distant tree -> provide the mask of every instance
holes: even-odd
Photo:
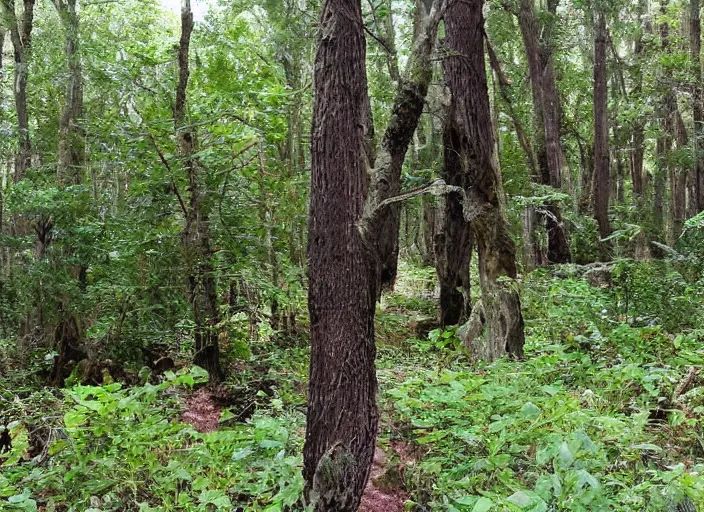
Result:
[[[17,118],[18,150],[15,165],[14,180],[19,182],[24,176],[25,172],[31,165],[31,141],[29,131],[29,120],[27,98],[28,70],[28,60],[31,49],[31,36],[33,27],[35,0],[24,0],[22,13],[19,19],[16,12],[15,0],[0,0],[0,12],[9,30],[14,52],[14,87],[15,109]],[[4,40],[4,30],[0,39],[0,53]]]

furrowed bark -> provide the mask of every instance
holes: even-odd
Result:
[[[596,12],[594,48],[595,53],[594,62],[594,127],[595,133],[594,154],[594,214],[599,227],[600,238],[604,239],[609,236],[611,232],[608,214],[610,189],[610,161],[608,131],[608,91],[606,63],[607,34],[605,16],[603,12]],[[608,259],[608,248],[606,243],[601,243],[602,259]]]
[[[315,61],[315,96],[311,145],[311,188],[309,218],[308,254],[309,292],[308,303],[311,327],[311,354],[304,464],[305,496],[317,512],[356,512],[368,477],[374,453],[378,416],[376,401],[377,385],[375,363],[374,318],[380,266],[358,227],[363,215],[368,184],[366,146],[368,96],[365,65],[365,38],[359,0],[325,0],[320,15],[320,35]]]
[[[533,0],[521,0],[518,13],[518,19],[524,45],[530,78],[534,113],[533,120],[534,139],[533,143],[538,169],[538,183],[550,186],[556,190],[560,190],[562,186],[562,168],[565,161],[560,141],[560,129],[561,117],[558,93],[553,61],[551,34],[553,20],[539,24],[534,13]],[[561,212],[557,204],[551,202],[544,206],[545,215],[543,215],[548,236],[548,263],[568,263],[571,259],[568,239],[564,227]],[[554,17],[558,1],[554,1],[548,6],[550,11],[548,15]]]
[[[463,198],[459,193],[453,192],[443,197],[439,210],[441,216],[434,242],[436,262],[436,270],[440,287],[440,318],[442,327],[458,324],[467,320],[471,311],[470,282],[470,265],[472,250],[472,239],[470,225],[464,217],[463,208]],[[468,190],[469,186],[463,168],[461,158],[454,144],[452,121],[448,115],[444,135],[444,164],[441,175],[447,184]]]
[[[694,186],[694,200],[696,212],[704,211],[704,156],[702,135],[704,131],[704,86],[702,82],[701,53],[701,31],[700,0],[691,0],[690,5],[690,48],[693,74],[695,79],[692,97],[692,107],[694,127],[693,148],[695,159],[693,182]]]
[[[85,135],[84,130],[80,123],[83,116],[83,83],[79,29],[79,19],[77,9],[77,0],[53,0],[59,15],[65,34],[65,50],[68,68],[68,78],[66,86],[66,96],[59,122],[59,139],[57,177],[58,182],[62,184],[79,184],[85,161]]]
[[[518,294],[511,282],[517,275],[514,243],[510,236],[506,218],[501,174],[499,169],[489,103],[484,57],[482,0],[467,0],[451,3],[444,18],[447,36],[444,44],[447,51],[443,64],[446,81],[452,96],[450,111],[451,147],[458,153],[467,188],[466,195],[481,205],[481,214],[471,222],[471,230],[477,244],[482,300],[475,308],[483,308],[484,315],[486,325],[486,337],[475,336],[466,343],[473,357],[491,361],[507,354],[522,358],[524,341],[523,319]]]

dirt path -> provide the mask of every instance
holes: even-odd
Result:
[[[405,508],[405,502],[409,497],[402,489],[380,489],[377,485],[377,480],[384,475],[387,470],[388,457],[381,448],[377,447],[375,453],[374,459],[369,479],[358,512],[404,512]],[[401,465],[403,465],[403,456],[402,459]],[[399,452],[394,448],[397,453]]]

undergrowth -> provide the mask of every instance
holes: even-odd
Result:
[[[653,271],[627,266],[616,270],[614,286],[594,287],[576,275],[554,278],[546,270],[533,273],[521,287],[528,339],[525,361],[472,366],[458,350],[454,330],[432,330],[428,336],[417,336],[416,324],[432,313],[432,301],[405,282],[396,294],[386,297],[377,317],[381,419],[380,445],[384,449],[403,443],[413,455],[392,462],[411,498],[407,510],[485,512],[540,511],[676,511],[684,502],[704,506],[704,439],[699,422],[704,411],[704,389],[696,377],[685,390],[680,387],[704,361],[699,294],[683,284],[672,288],[670,298],[644,289]],[[3,421],[12,421],[13,451],[0,455],[0,508],[4,510],[105,511],[301,511],[303,481],[301,475],[307,350],[270,343],[252,347],[252,360],[241,368],[232,389],[245,389],[247,382],[270,380],[271,396],[263,397],[252,417],[244,422],[225,409],[217,432],[202,434],[180,421],[183,395],[204,377],[197,369],[183,370],[161,383],[129,388],[114,383],[100,387],[79,386],[59,392],[39,390],[11,398],[0,388]],[[686,304],[687,318],[682,318],[666,304]],[[427,286],[426,273],[419,273],[418,288]]]

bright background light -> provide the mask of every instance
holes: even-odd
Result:
[[[208,7],[205,0],[191,0],[191,7],[196,21],[202,21],[207,11]],[[180,14],[181,6],[181,0],[160,0],[163,8],[176,14]]]

